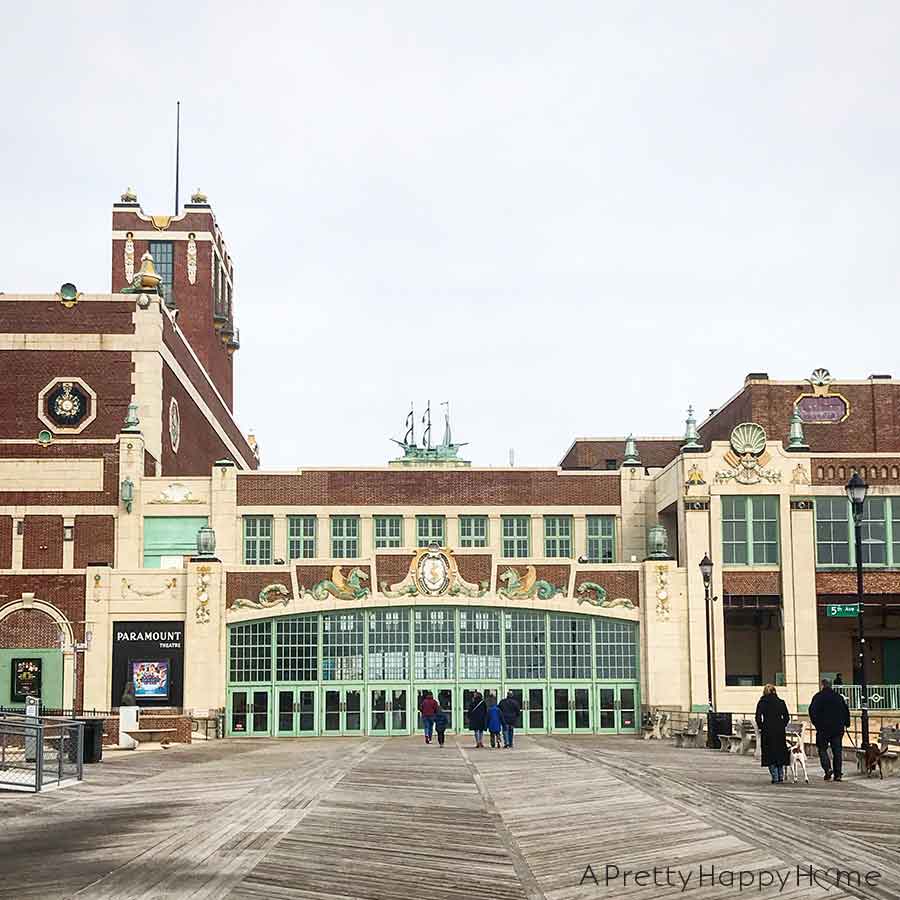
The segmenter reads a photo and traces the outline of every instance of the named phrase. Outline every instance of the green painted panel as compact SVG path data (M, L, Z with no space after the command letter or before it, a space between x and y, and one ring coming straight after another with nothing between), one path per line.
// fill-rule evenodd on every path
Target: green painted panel
M896 684L900 683L900 640L896 639L883 639L883 680L885 684Z
M160 568L160 561L163 556L180 556L196 554L197 531L208 524L208 517L161 516L159 517L144 517L144 568Z
M63 695L63 672L62 653L59 649L0 649L0 706L10 706L24 708L24 703L12 703L12 660L23 658L38 658L42 660L41 683L41 694L42 706L50 708L61 708L65 706Z

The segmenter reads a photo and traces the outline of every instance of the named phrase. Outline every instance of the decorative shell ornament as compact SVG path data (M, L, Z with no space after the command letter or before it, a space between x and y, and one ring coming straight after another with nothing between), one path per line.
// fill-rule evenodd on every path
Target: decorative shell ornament
M754 423L743 423L736 426L731 433L730 444L735 453L741 456L747 455L758 456L764 452L767 440L766 433L761 425Z
M812 373L810 377L807 381L814 386L822 386L831 383L834 379L826 368L816 368Z
M208 199L207 195L198 188L191 196L191 202L195 204L208 204Z

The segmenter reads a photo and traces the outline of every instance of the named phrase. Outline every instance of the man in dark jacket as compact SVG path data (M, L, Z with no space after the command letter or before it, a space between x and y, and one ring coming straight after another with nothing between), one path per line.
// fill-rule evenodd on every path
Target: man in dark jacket
M521 709L520 704L515 698L512 691L509 691L504 699L498 704L503 722L503 728L504 748L513 748L514 727L516 726Z
M809 706L809 717L817 733L816 742L822 767L825 773L824 780L828 781L832 779L832 765L834 781L842 781L842 739L844 731L850 724L849 709L843 697L834 691L826 678L821 681L821 690L814 695ZM832 754L832 759L827 755L830 747Z

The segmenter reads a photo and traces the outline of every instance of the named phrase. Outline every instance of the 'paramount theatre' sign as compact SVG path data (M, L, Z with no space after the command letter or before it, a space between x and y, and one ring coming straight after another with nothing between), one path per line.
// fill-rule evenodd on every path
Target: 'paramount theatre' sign
M132 685L137 706L181 707L183 698L184 623L179 621L130 621L113 623L113 664L111 702L113 707L119 706L127 685Z

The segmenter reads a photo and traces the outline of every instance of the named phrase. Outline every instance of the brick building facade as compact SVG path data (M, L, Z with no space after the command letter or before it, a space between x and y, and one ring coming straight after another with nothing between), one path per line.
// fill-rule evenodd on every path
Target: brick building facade
M113 209L112 294L0 295L0 370L10 386L0 404L0 704L17 704L16 664L30 658L42 666L42 698L49 707L115 709L127 680L141 687L143 706L198 712L225 708L229 734L405 733L414 728L418 699L429 689L449 708L459 729L473 691L515 691L523 706L523 727L532 731L635 731L641 705L706 709L705 593L698 563L707 551L712 559L714 700L718 708L745 711L754 707L762 683L775 680L792 709L803 710L821 674L841 672L853 702L855 622L827 617L827 605L853 596L855 551L844 484L858 470L870 485L864 524L870 683L900 684L900 382L877 374L862 380L834 380L823 369L789 382L752 373L738 393L685 436L576 439L557 467L481 469L426 453L412 465L266 472L232 416L233 354L240 347L234 321L234 267L206 198L198 194L178 217L147 217L129 192ZM120 292L140 278L145 252L163 278L162 291ZM215 533L216 552L198 557L197 533L207 527ZM90 633L91 647L75 659L71 645Z

